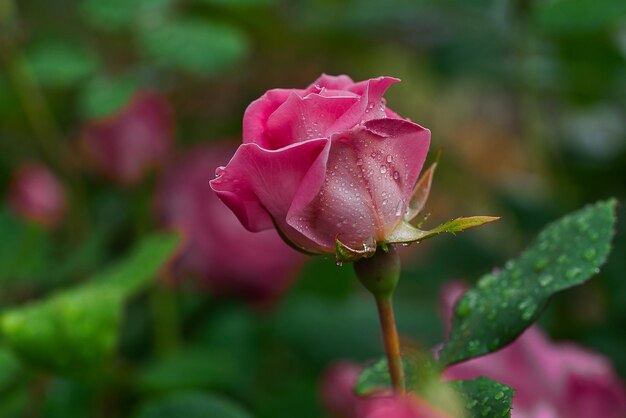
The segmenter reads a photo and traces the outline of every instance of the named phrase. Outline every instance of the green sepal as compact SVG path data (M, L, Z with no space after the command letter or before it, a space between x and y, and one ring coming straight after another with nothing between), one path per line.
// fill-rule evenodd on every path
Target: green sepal
M430 230L423 230L416 227L405 221L400 224L385 240L385 243L392 244L407 244L415 242L420 242L426 239L431 238L442 233L449 233L453 234L475 227L499 220L501 217L483 216L473 216L471 217L462 217L451 220Z

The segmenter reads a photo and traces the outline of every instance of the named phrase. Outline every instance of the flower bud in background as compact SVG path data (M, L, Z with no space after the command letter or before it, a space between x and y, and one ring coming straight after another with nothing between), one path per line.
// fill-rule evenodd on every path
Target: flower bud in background
M174 134L174 122L172 110L164 98L154 91L144 90L135 94L127 105L113 115L88 122L82 129L80 137L80 147L88 162L93 168L105 176L120 183L128 185L136 183L140 180L148 169L158 165L168 158Z
M287 246L273 230L257 234L247 231L228 208L218 198L208 185L207 174L212 168L227 161L234 149L226 144L193 149L181 157L167 170L159 181L156 199L156 211L160 224L181 230L186 241L183 251L174 262L175 277L193 276L204 287L215 294L239 296L255 302L268 302L282 294L294 278L305 257Z
M626 387L615 373L611 364L606 358L572 343L552 343L537 326L532 326L510 345L497 352L449 367L444 374L447 380L469 380L481 376L485 376L513 387L516 391L513 399L512 418L587 418L591 417L618 418L626 416ZM459 282L450 282L443 288L443 315L446 320L450 321L452 309L464 292L465 286Z
M64 189L57 177L43 164L35 163L27 163L19 168L15 173L11 182L7 197L8 205L20 216L47 226L53 226L59 223L65 213L66 207L66 197Z
M355 394L353 389L363 368L358 364L346 361L341 361L330 365L324 372L322 377L320 391L321 400L324 407L334 418L356 418L356 412L360 403L365 402L365 399L360 397Z
M290 243L308 252L335 254L337 240L351 248L373 251L378 243L384 243L394 230L416 213L409 209L414 190L430 144L430 131L399 116L387 108L383 95L390 85L400 80L394 78L380 77L355 83L347 76L322 76L305 89L272 89L248 106L243 119L243 143L226 167L220 167L211 185L218 195L233 211L245 227L252 231L260 231L276 227Z

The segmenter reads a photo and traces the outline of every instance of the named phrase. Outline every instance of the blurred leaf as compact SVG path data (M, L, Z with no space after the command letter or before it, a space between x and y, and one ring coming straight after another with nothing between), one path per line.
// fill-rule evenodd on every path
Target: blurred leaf
M4 209L0 209L0 283L30 281L41 278L50 264L50 239L45 229L36 224L22 220Z
M70 380L55 378L51 380L46 388L45 398L42 407L42 418L65 418L69 417L76 418L87 418L93 416L93 406L95 391L93 387Z
M165 392L182 389L218 388L231 387L231 383L238 379L242 372L241 367L230 351L213 349L204 347L189 347L181 351L178 351L149 365L141 374L139 378L139 384L144 390Z
M567 33L578 34L582 32L588 32L606 29L610 26L626 16L626 3L622 0L604 0L600 1L590 0L559 0L551 2L538 3L535 18L540 27L549 31L557 33Z
M121 318L124 299L131 295L153 278L161 266L172 254L180 240L177 235L156 234L143 240L133 253L123 261L99 275L92 281L72 289L61 292L46 299L4 312L0 318L0 328L8 345L24 360L38 367L66 375L78 377L87 377L107 366L105 360L112 354L116 341Z
M446 412L452 417L465 417L463 405L465 395L461 396L458 389L447 382L441 382L441 371L439 366L428 352L428 354L404 350L402 361L404 370L406 389L423 399L436 408ZM364 369L360 375L353 390L360 396L367 396L391 391L391 381L386 357Z
M276 314L276 318L272 321L276 334L297 348L300 355L309 356L309 362L314 361L323 366L336 358L349 358L363 361L379 355L383 350L380 338L379 321L374 300L368 295L357 295L345 300L327 300L317 297L292 297ZM395 307L399 333L429 346L440 340L441 325L436 315L430 307L426 308L415 303L398 300Z
M4 389L8 384L12 384L12 381L21 370L21 365L15 357L12 352L8 350L4 347L0 346L0 390Z
M440 352L441 363L447 365L492 352L511 342L536 320L552 294L582 283L597 272L609 255L611 240L614 234L616 201L612 199L591 205L564 217L546 227L531 246L516 261L509 261L503 269L484 276L479 280L477 287L467 291L456 306L449 340Z
M95 73L99 65L98 58L93 51L78 44L72 41L66 40L62 41L45 41L37 44L27 52L27 60L34 74L43 85L54 87L72 87L89 76Z
M220 22L190 18L173 21L155 27L140 33L139 46L146 56L165 66L184 70L201 75L212 75L229 68L245 55L249 48L247 36L236 27Z
M106 30L115 30L132 27L135 22L144 22L154 23L160 21L167 12L174 0L109 0L105 2L98 0L82 0L80 7L81 13L86 22L98 28Z
M125 77L120 79L102 78L96 78L90 81L83 89L79 99L80 113L86 118L98 118L107 116L117 111L127 103L138 88L137 82L132 77Z
M277 0L195 0L199 3L202 3L214 5L227 8L241 8L262 7L269 6L275 4Z
M500 417L510 417L511 412L512 400L515 390L510 387L485 377L480 377L476 379L468 381L454 381L449 383L462 395L465 405L466 413L465 418Z
M87 237L85 237L78 247L72 248L69 255L65 259L55 261L54 265L49 269L46 275L46 281L55 284L80 277L91 271L102 262L107 254L106 247L113 233L110 224L97 226L92 229Z
M178 392L161 399L151 401L143 405L135 416L137 418L170 418L174 417L195 418L251 418L252 416L240 406L229 400L220 396L203 392L190 392Z

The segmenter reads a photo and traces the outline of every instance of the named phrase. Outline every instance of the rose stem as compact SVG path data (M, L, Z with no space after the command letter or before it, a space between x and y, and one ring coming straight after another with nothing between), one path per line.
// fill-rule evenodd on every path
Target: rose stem
M376 297L376 301L381 325L387 359L393 388L397 394L404 395L406 390L405 387L404 375L399 340L395 320L393 306L392 295Z
M355 272L361 282L373 295L376 301L381 325L387 359L393 388L395 393L403 395L406 391L399 339L395 322L392 299L400 274L400 259L394 246L389 246L384 250L379 248L371 258L364 258L354 263Z

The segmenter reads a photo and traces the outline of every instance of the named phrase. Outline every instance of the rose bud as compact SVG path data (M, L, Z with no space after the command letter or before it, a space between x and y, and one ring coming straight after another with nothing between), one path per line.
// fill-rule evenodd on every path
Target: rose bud
M515 389L512 407L512 418L533 418L537 417L564 418L586 418L591 417L618 418L626 416L626 387L615 373L609 361L600 355L584 349L572 343L552 343L537 326L532 326L508 346L494 353L460 363L447 368L444 377L449 380L470 380L481 376L485 376L508 385ZM463 284L454 281L443 288L444 317L451 319L450 312L463 293Z
M65 213L66 207L66 196L63 186L54 174L44 165L37 163L28 163L19 168L14 174L8 193L8 205L18 214L26 219L31 220L46 226L53 226L59 223Z
M163 162L168 156L174 133L174 123L172 110L164 98L154 91L145 90L135 94L127 105L111 116L89 122L83 127L80 137L80 147L88 162L91 166L105 176L118 182L127 185L137 183L149 168L156 166Z
M409 224L422 208L429 191L432 170L418 183L418 176L424 163L430 143L430 131L398 115L387 108L383 95L390 85L400 80L394 78L381 77L355 83L348 77L323 75L306 89L272 89L248 106L243 119L243 142L226 167L219 167L211 186L250 232L276 228L288 243L305 252L319 254L335 254L339 261L350 261L373 255L378 245L413 242L434 235L429 231L422 231Z
M173 264L173 271L176 278L192 276L202 286L214 294L239 296L258 303L269 302L282 294L293 280L304 259L302 255L287 246L273 230L257 234L247 231L228 208L219 200L207 184L206 169L227 161L234 148L229 145L222 145L194 149L182 156L167 170L159 181L156 197L156 209L157 217L162 225L179 229L185 238L185 247Z

